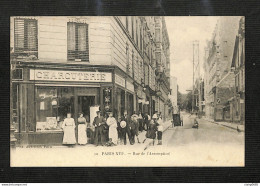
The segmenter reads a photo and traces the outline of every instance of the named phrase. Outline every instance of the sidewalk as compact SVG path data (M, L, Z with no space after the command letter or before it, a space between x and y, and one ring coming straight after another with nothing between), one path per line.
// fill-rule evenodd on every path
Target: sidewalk
M245 131L245 126L243 125L241 125L237 123L233 123L221 121L217 121L219 122L213 120L205 117L200 118L204 120L215 124L220 125L227 127L231 129L237 130L238 129L243 132Z
M112 166L132 166L149 165L150 161L145 155L146 151L145 150L149 147L153 140L151 139L147 139L144 144L143 141L145 139L146 131L139 134L140 144L136 141L134 145L130 145L129 140L127 140L127 145L108 146L110 147L102 146L97 146L97 147L92 144L88 144L84 146L77 145L73 148L69 148L66 146L47 146L47 148L43 146L39 147L34 147L29 148L23 147L18 147L14 150L11 151L11 166L18 167L45 166L52 167L60 166L64 167L71 166ZM171 121L167 121L163 123L164 129L165 132L171 125ZM160 149L158 145L157 146L157 139L153 151Z

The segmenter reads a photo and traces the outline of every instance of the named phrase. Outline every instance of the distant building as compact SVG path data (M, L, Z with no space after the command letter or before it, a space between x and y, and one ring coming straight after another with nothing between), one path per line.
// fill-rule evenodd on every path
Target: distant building
M171 76L170 84L171 90L171 95L169 96L172 102L172 105L176 107L177 105L177 99L178 91L177 78L173 76Z
M216 26L211 40L208 44L205 50L205 59L204 63L205 75L205 87L204 91L205 95L205 106L206 116L212 119L217 120L230 120L230 113L229 104L226 102L233 96L235 87L235 75L231 71L231 65L232 61L235 42L240 17L221 17L218 21Z

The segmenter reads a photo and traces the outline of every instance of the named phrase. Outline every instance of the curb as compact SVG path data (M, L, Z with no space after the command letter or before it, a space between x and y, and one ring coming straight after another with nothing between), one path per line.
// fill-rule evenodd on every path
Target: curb
M145 151L153 142L154 141L150 141L149 143L145 145L144 150ZM163 131L162 133L163 133L168 130L171 126L172 125L168 125Z
M226 127L234 130L237 130L237 128L232 127L224 124L216 123L218 122L208 120L204 118L201 118L204 120L212 123ZM242 132L246 132L244 130L240 129L239 130Z

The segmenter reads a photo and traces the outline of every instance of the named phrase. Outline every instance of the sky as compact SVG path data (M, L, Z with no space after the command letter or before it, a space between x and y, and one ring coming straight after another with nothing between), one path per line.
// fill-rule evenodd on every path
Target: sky
M184 16L180 17L165 17L168 34L169 35L170 45L171 76L177 77L177 82L179 86L179 91L184 94L188 92L186 90L192 90L193 68L193 41L198 39L199 43L199 56L201 77L203 78L204 73L203 70L203 66L205 53L204 49L206 45L206 40L211 40L213 32L217 22L218 17L208 16Z

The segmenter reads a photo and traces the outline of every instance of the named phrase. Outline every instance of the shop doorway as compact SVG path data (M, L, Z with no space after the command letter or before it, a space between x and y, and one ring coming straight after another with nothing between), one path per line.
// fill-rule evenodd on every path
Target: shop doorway
M81 113L82 112L86 118L88 120L90 116L90 107L95 105L95 96L78 96L78 113Z

